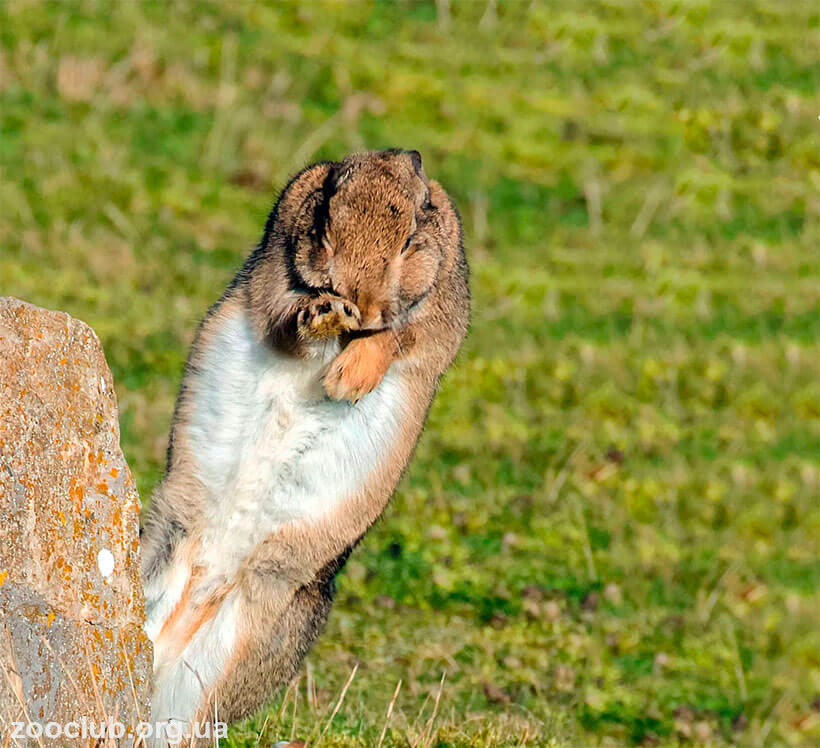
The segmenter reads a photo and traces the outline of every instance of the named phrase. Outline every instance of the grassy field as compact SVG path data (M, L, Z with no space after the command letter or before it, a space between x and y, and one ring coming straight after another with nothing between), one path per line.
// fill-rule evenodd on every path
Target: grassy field
M820 740L820 6L811 2L598 2L466 3L143 4L135 2L45 5L9 0L0 9L0 293L65 310L93 325L102 339L118 387L124 448L146 501L160 476L172 407L194 326L259 238L266 214L287 175L308 162L367 147L404 146L421 150L427 171L446 185L462 211L475 292L472 330L457 364L446 378L413 465L388 511L340 576L338 604L301 680L263 713L232 729L229 746L267 746L281 737L318 738L357 662L359 667L320 745L376 746L398 681L402 683L384 746L812 745Z

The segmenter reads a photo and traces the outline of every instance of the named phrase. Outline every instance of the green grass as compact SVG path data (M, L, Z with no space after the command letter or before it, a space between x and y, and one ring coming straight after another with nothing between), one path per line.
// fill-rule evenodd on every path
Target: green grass
M385 517L364 541L339 580L339 596L326 634L309 658L310 673L266 712L231 729L232 746L264 746L292 732L304 739L322 729L356 661L360 667L322 743L326 746L375 746L397 681L403 682L385 745L471 746L660 744L807 745L820 741L820 379L820 7L810 2L565 2L487 5L452 2L449 26L435 3L215 4L2 4L0 16L0 292L68 311L95 326L118 385L124 448L145 499L160 477L172 405L195 324L257 241L277 189L303 163L366 147L413 146L461 207L473 275L474 309L471 333L433 408L415 460ZM425 731L445 672L436 719Z

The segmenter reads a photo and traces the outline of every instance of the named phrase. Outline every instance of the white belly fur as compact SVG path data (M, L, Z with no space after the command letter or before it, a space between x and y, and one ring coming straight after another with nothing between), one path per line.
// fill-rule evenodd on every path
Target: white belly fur
M257 342L246 318L242 316L226 321L203 357L202 372L193 392L193 415L186 436L196 459L199 476L207 491L206 514L208 560L215 570L230 575L253 547L280 525L294 520L317 520L352 494L389 450L397 434L402 404L402 389L397 375L390 371L375 391L355 405L328 400L322 387L322 376L339 349L335 341L308 360L276 353Z
M300 359L276 352L258 343L246 316L241 314L223 321L200 358L199 370L188 383L193 412L184 432L205 492L201 554L196 562L206 568L204 583L194 594L194 601L231 578L256 545L287 522L317 520L351 496L392 447L398 434L405 394L400 373L393 366L379 386L356 405L328 400L322 388L322 375L339 349L335 341L317 350L314 358ZM213 682L229 659L235 637L236 599L229 595L218 617L199 631L176 663L154 662L159 680L155 687L154 719L192 719L202 696L202 686ZM181 595L191 570L175 560L161 577L149 583L146 595L150 612L145 632L154 640Z

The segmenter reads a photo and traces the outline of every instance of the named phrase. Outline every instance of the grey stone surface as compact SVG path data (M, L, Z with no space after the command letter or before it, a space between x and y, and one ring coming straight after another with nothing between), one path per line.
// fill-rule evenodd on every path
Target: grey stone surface
M13 721L98 721L110 716L127 726L148 718L152 649L143 631L144 605L139 564L138 499L135 484L120 449L116 402L111 375L96 335L87 325L63 313L44 310L14 299L0 297L0 745L4 745ZM88 741L44 738L31 745L88 745Z

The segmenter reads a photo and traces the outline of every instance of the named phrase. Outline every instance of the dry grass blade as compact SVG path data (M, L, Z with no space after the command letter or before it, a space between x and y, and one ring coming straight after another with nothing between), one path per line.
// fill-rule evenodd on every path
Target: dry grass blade
M9 687L14 694L22 709L28 725L32 722L21 693L19 693L7 669L4 664L0 663L2 665L4 674L8 682ZM42 748L43 744L41 738L37 738L38 743Z
M633 237L642 238L646 232L650 225L657 209L660 205L664 194L663 188L660 185L656 185L648 191L645 200L634 221L630 229L630 233Z
M774 717L781 704L785 701L785 697L780 697L770 711L758 734L756 744L756 748L763 748L767 743L768 736L772 728Z
M88 649L88 643L84 642L84 653L93 688L95 700L100 714L105 716L105 707L98 686L95 672L90 657Z
M490 29L495 27L498 21L497 8L497 0L488 0L486 9L479 22L479 28L486 29Z
M356 662L342 690L335 706L317 741L317 745L320 743L330 726L333 720L341 707L347 692L358 670L359 665Z
M583 550L587 565L587 570L590 580L594 581L598 581L598 575L596 567L587 523L583 505L580 499L576 498L575 507L582 532L583 544Z
M2 748L9 748L13 741L13 746L21 746L16 737L13 736L12 731L9 727L10 721L7 717L0 714L0 725L6 732L7 736L2 744Z
M336 131L342 121L341 110L327 118L324 122L313 130L304 140L296 150L290 162L289 171L299 168L306 163L315 152L321 148L324 144Z
M713 610L720 597L722 590L722 586L725 580L737 571L740 566L740 561L733 561L726 569L715 584L713 589L702 606L698 616L702 624L706 624L711 616Z
M61 658L56 654L45 636L41 636L41 639L50 653L58 663L71 683L86 712L90 712L90 708L88 703L75 678L68 668L66 668Z
M547 498L547 503L551 504L555 502L569 474L576 456L587 448L589 440L585 439L577 444L564 463L555 479L551 482Z
M731 642L733 651L735 656L735 673L738 681L740 700L745 704L748 700L748 693L741 655L735 629L731 622L727 619L725 623L728 636Z
M285 692L279 712L277 723L277 725L281 723L283 717L292 692L294 688L294 682L291 682L288 686Z
M213 695L214 705L214 724L218 724L219 722L218 692L215 688ZM215 733L214 738L214 744L215 748L218 748L219 744L219 740L218 733Z
M381 748L389 725L390 721L402 684L401 678L398 682L392 698L388 708L384 725L380 737L377 748Z
M594 234L599 234L601 230L602 224L601 187L600 182L595 178L590 178L586 183L584 187L584 192L586 200L589 224L590 231Z
M301 680L301 676L296 682L296 686L294 692L294 700L292 714L292 725L290 737L290 741L294 741L297 719L297 710L299 694L299 689L298 685Z
M13 645L10 632L8 628L4 628L8 642L8 651L9 657L13 671L20 682L17 684L13 681L10 674L4 664L0 663L3 667L4 674L8 682L10 688L15 697L19 702L28 723L31 724L31 719L23 697L22 688L22 682L19 676L13 650ZM37 741L41 748L43 747L42 739L38 736Z
M192 673L199 683L202 694L207 694L207 688L199 673L187 660L183 659L182 661L186 668ZM214 722L218 722L218 713L217 692L213 691L214 713ZM194 724L192 720L189 724L191 730L191 734L194 734ZM215 737L215 744L218 745L218 738ZM206 701L210 701L210 695L208 695ZM190 748L195 748L195 743Z
M425 697L419 712L416 716L410 729L414 731L417 729L417 726L422 718L428 702L430 698L429 692ZM415 748L418 743L415 738L411 739L408 735L408 741L412 748ZM419 738L419 740L423 739L424 735L423 730Z
M104 722L107 716L106 709L98 686L96 674L90 656L88 649L88 642L84 641L84 652L91 680L100 719ZM112 738L110 737L105 740L104 745L108 748L117 748Z
M130 665L130 660L121 637L120 642L127 670L136 713L138 722L142 722L142 717L132 673Z
M425 726L422 745L426 748L429 740L429 745L432 746L433 732L433 726L438 712L442 691L446 676L446 672L442 672L442 676L440 682L434 705L433 711L430 718Z
M450 11L450 0L436 0L437 15L437 19L439 27L442 31L446 31L449 27L451 18Z
M228 130L228 119L235 96L235 85L237 54L238 45L236 37L232 34L226 34L222 40L220 62L220 76L213 125L206 141L204 150L205 154L204 159L206 163L212 166L216 165Z
M317 707L316 700L315 687L311 663L309 661L306 666L306 698L311 711L315 712Z
M266 716L262 726L260 730L257 735L256 739L253 746L258 746L262 736L265 732L270 717L270 713L266 715Z

